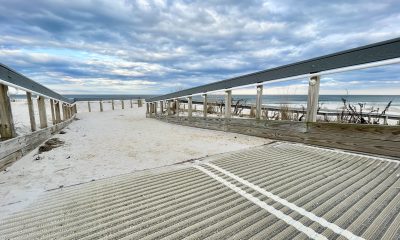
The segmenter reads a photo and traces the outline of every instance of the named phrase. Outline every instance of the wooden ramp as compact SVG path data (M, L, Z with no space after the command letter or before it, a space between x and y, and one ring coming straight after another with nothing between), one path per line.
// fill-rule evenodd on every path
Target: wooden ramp
M253 149L210 157L197 162L155 171L128 174L53 191L46 193L35 204L0 223L0 239L6 239L209 239L395 239L400 239L400 178L399 161L383 159L287 143L275 143Z

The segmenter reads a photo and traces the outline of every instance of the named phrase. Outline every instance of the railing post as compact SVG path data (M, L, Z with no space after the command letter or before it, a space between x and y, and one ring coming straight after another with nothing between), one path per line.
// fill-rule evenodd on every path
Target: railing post
M121 100L122 109L124 109L124 100Z
M225 118L231 118L231 108L232 96L232 92L231 90L227 90L226 92L225 90Z
M207 98L207 94L203 94L203 99L204 97L203 102L203 117L206 118L207 116L207 109L208 105Z
M308 97L307 106L306 122L316 122L317 117L318 105L319 98L320 80L320 76L314 76L309 79Z
M66 105L64 104L62 104L63 114L63 121L66 121L68 119L67 116L66 109Z
M192 116L192 97L190 97L192 96L188 97L188 117L191 118Z
M38 104L38 108L40 121L40 128L46 128L48 126L47 123L47 117L46 112L45 101L44 97L40 96L39 96L37 100Z
M88 103L88 111L91 112L91 108L90 101L86 102Z
M103 112L103 103L101 99L99 103L100 105L100 112Z
M52 124L55 125L56 123L54 108L54 100L52 99L50 99L51 117L52 115Z
M58 100L57 103L56 102L55 106L56 122L57 124L61 122L61 116L60 107L60 103ZM89 108L90 110L90 107Z
M16 135L13 119L11 107L11 103L8 94L8 86L0 84L0 133L1 139L6 139L15 137Z
M30 92L26 92L27 101L29 114L30 120L31 129L32 131L36 131L36 124L34 112L32 97L32 94Z
M171 115L171 100L167 100L167 115Z
M257 86L257 90L256 107L256 118L257 120L261 119L262 102L263 89L263 85L259 85Z
M162 116L164 113L164 101L160 101L160 110Z
M115 108L114 104L114 100L112 100L112 110L116 109Z
M180 111L179 104L179 99L177 99L175 100L175 104L176 110L175 108L176 114L176 116L179 116L179 109Z

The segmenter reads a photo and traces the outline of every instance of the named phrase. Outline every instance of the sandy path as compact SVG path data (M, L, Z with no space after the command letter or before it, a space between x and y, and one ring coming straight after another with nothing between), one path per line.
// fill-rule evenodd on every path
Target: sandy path
M65 129L66 134L58 134L53 136L65 141L65 146L38 155L36 150L19 160L0 174L0 219L26 206L46 190L72 185L135 171L168 165L187 160L230 151L243 149L268 143L269 140L250 136L179 126L145 118L145 108L138 109L135 105L135 109L129 109L103 112L81 113L77 116L80 120L75 121ZM83 105L80 109L84 109Z

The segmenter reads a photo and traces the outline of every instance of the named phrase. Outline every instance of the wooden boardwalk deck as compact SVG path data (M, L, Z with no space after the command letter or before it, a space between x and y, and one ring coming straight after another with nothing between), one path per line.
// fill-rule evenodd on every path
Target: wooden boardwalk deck
M49 192L27 209L10 217L0 224L0 239L183 239L336 239L400 239L400 178L399 161L376 158L296 144L278 142L273 144L247 150L210 157L197 162L159 170L128 174Z

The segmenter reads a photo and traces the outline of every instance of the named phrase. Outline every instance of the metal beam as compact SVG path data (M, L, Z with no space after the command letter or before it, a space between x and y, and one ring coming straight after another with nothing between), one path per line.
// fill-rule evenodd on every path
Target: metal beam
M400 58L400 38L396 38L394 39L385 41L335 53L307 60L270 69L249 74L192 88L152 98L146 100L149 101L159 101L161 100L189 96L196 94L232 88L287 78L337 69L350 67L398 58Z

